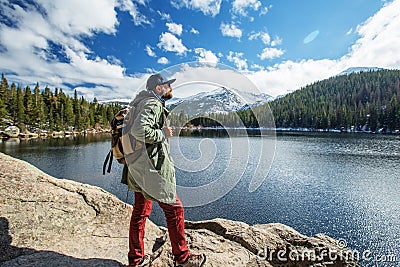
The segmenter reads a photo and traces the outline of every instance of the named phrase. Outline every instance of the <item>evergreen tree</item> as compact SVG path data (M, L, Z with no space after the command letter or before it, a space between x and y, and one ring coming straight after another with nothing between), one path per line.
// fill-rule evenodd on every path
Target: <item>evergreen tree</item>
M33 98L30 87L28 86L27 86L24 91L23 94L23 98L25 113L25 123L28 125L33 125L35 121L34 113L34 109Z
M17 92L16 103L17 101L16 110L16 122L19 124L23 123L24 121L25 114L24 101L23 91L21 87L18 87Z
M11 86L11 90L9 91L7 100L6 105L9 113L14 123L17 123L17 89L15 83L12 83Z
M74 114L73 103L72 99L68 97L65 101L64 114L64 123L68 126L73 126L75 121Z
M74 110L75 117L74 122L74 129L78 131L82 130L82 121L81 110L79 101L77 92L78 91L74 90L73 111Z
M0 126L4 126L5 124L4 118L5 120L7 117L8 112L7 111L6 106L1 98L0 99Z
M81 119L82 117L80 124L81 122L81 125L82 129L86 129L90 128L90 119L89 108L89 104L83 96L82 96L80 101Z
M5 106L8 100L8 95L9 87L8 82L3 73L2 74L0 85L0 98L2 101Z

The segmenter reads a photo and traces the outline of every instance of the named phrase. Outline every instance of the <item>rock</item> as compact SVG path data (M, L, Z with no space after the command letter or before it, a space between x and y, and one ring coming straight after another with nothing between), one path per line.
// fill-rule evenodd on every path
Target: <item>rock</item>
M0 267L29 266L127 266L128 236L129 224L132 207L124 203L111 194L100 188L71 181L53 178L27 163L0 153ZM250 225L223 219L215 219L210 221L186 222L186 232L188 244L191 251L197 253L206 253L208 266L357 266L353 259L348 260L340 255L349 250L340 248L336 240L321 234L311 237L302 235L290 227L280 224ZM147 252L155 251L161 255L153 262L152 266L173 266L173 259L166 229L148 221L146 227L145 248ZM313 260L304 259L280 261L275 251L280 250L288 254L299 255L313 252L317 258ZM336 251L336 259L333 263L323 251Z
M8 127L4 130L4 132L5 136L11 138L17 138L20 133L20 129L16 126L10 126Z
M340 246L336 240L322 234L311 237L304 236L289 226L277 223L250 226L242 222L238 222L222 219L214 219L214 220L195 222L186 222L185 229L206 229L229 241L239 244L249 252L249 256L247 264L236 266L336 266L357 266L357 265L351 254L350 250Z
M101 259L108 262L112 260L119 264L127 262L128 238L128 230L132 207L123 203L114 196L100 188L82 184L73 181L56 179L44 173L31 165L0 153L0 216L2 237L0 257L0 261L10 261L6 266L22 266L18 263L21 258L29 259L31 266L62 266L62 264L49 265L40 263L40 258L47 259L52 257L69 262L75 262L71 266L81 266L78 259L82 259L82 266L88 266L86 259ZM149 240L145 243L149 245L155 242L155 239L164 233L161 229L149 221L146 225ZM36 255L27 255L40 253L40 257ZM38 261L39 265L35 265L34 261Z

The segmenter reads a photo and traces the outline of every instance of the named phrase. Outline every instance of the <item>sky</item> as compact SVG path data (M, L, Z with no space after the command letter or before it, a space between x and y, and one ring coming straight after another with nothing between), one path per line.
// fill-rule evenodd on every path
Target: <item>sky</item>
M39 81L41 87L59 88L71 96L74 90L88 99L108 100L118 98L131 98L144 84L149 75L166 69L175 70L166 73L176 77L178 87L180 82L215 80L210 76L222 77L226 74L218 72L222 66L245 77L261 92L275 97L293 91L313 82L331 77L350 67L376 67L400 70L400 0L387 1L379 0L337 0L333 1L313 0L290 1L286 0L261 1L257 0L87 0L0 0L0 72L4 73L8 81L17 83L20 87L33 86ZM188 85L178 92L178 96L183 97L195 93ZM193 67L193 63L205 64L202 71L187 71ZM231 78L234 87L245 90L245 86Z

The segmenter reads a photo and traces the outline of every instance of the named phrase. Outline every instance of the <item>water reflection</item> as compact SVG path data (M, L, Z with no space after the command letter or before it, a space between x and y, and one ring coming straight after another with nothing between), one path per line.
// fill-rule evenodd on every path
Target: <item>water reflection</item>
M2 149L6 149L7 146L11 146L15 145L22 144L24 148L37 148L43 146L51 147L58 146L84 145L94 142L100 142L105 141L111 139L109 134L89 134L87 135L80 135L63 137L29 138L18 138L0 139L1 151L5 151Z

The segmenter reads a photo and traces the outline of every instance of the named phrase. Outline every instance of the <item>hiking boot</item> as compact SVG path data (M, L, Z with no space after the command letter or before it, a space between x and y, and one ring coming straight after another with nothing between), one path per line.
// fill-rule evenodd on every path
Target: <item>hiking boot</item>
M178 267L202 267L206 261L206 258L205 254L189 254L188 259L183 263L176 263L175 266Z
M151 256L147 254L145 255L144 256L141 261L138 265L135 266L140 267L148 266L150 264L151 260Z

